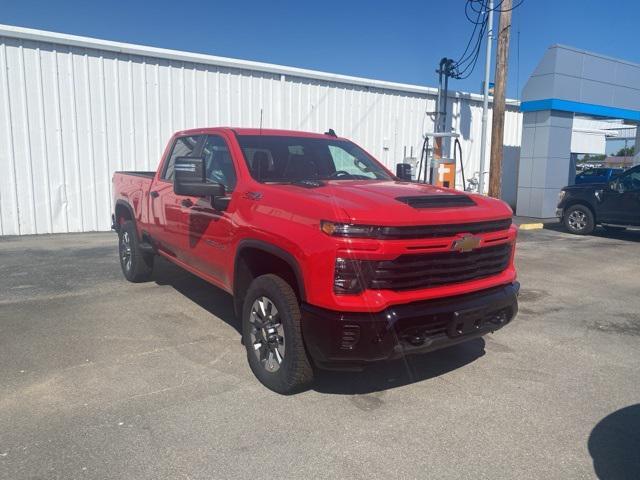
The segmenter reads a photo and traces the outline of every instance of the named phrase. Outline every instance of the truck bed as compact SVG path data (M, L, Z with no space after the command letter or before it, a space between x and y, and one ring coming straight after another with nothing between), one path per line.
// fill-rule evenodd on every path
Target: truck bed
M122 202L127 205L132 209L131 214L141 228L147 221L147 195L149 192L155 176L155 172L138 171L116 171L113 176L113 188L114 198L117 208L118 202ZM119 221L122 212L116 208L116 220Z
M113 173L119 174L137 176L152 178L154 177L156 172L154 171L117 171Z

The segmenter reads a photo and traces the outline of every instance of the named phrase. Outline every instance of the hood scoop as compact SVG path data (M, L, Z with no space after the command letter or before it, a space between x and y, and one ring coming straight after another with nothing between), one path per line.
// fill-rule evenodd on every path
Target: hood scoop
M413 196L408 196L396 197L397 200L410 206L417 209L432 208L465 207L477 205L468 195L456 195L448 194L446 195L435 195Z

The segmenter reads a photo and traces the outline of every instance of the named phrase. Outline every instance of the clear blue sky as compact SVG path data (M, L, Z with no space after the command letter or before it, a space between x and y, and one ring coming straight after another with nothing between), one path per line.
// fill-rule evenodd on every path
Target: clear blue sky
M65 1L5 0L0 11L0 23L43 29L100 38L308 68L344 74L433 86L437 85L435 69L441 57L459 58L473 28L464 15L465 0L413 1L333 1L288 1L266 0L146 2L112 0L101 2L69 0ZM640 63L640 0L525 0L524 4L514 11L508 86L508 96L515 98L547 47L555 43L561 43ZM470 79L451 82L452 89L479 92L482 78L483 62L482 57ZM519 67L517 52L519 35Z

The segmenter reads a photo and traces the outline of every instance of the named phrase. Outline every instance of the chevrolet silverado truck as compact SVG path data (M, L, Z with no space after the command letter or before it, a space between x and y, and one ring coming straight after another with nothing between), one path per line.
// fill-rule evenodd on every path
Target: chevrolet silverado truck
M514 264L516 232L510 208L500 200L422 184L396 177L357 144L335 135L260 129L210 128L178 132L171 138L156 172L115 172L113 179L114 208L113 227L119 235L119 259L125 278L136 283L151 278L155 256L161 256L232 295L250 367L257 378L268 388L285 395L301 390L312 382L315 368L360 370L369 363L442 348L496 331L511 321L517 313L518 284Z
M623 230L629 226L640 226L640 166L636 166L623 172L608 182L588 184L581 184L564 187L560 193L556 213L561 222L569 232L580 235L586 235L592 233L597 224L610 231Z

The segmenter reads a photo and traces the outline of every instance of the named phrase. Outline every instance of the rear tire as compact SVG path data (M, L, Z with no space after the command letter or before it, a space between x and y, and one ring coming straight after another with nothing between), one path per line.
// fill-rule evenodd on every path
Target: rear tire
M571 233L579 235L587 235L593 232L595 225L595 221L594 216L590 209L584 205L577 204L570 207L565 211L563 216L565 228Z
M305 349L301 327L301 314L297 297L291 286L279 276L271 274L256 277L250 285L243 303L242 316L243 342L246 348L249 365L254 374L265 387L280 394L291 394L306 389L313 381L313 370Z
M153 268L154 256L142 252L139 247L139 242L134 222L129 220L122 223L118 232L119 240L119 255L121 268L126 279L131 282L137 283L146 281L150 279Z

